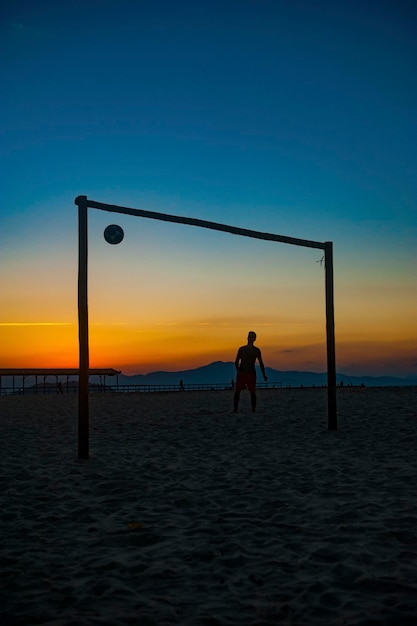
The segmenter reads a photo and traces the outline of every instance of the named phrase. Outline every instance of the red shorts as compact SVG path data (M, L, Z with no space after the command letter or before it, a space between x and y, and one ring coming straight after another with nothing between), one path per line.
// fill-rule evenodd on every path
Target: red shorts
M240 391L246 388L251 392L254 392L256 387L256 373L246 373L238 372L236 380L236 391Z

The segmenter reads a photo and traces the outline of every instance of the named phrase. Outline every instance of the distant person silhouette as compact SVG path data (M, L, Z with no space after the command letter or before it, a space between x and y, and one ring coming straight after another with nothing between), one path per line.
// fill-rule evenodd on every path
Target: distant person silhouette
M252 412L256 411L257 398L256 395L256 373L255 364L257 359L265 381L267 381L264 364L262 359L261 350L253 345L256 339L256 333L251 330L248 334L248 341L247 345L243 346L238 349L237 355L235 361L235 365L237 373L234 397L234 412L237 412L240 398L240 392L246 388L250 391Z

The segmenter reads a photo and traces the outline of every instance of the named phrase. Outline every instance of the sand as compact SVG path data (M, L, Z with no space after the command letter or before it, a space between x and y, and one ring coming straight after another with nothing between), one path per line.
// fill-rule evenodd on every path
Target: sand
M0 619L3 625L184 625L361 625L382 624L404 626L417 624L417 505L416 472L417 390L412 388L338 389L339 430L327 431L326 390L320 389L258 391L258 413L251 414L247 392L242 394L240 413L231 414L232 392L203 392L93 395L90 401L90 460L77 459L77 397L72 395L1 397L1 564Z

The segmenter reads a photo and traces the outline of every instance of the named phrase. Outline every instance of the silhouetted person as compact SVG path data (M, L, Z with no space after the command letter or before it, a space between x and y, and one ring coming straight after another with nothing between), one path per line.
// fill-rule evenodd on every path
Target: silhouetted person
M63 394L62 384L60 380L58 383L57 381L57 393L59 394Z
M181 379L179 384L180 390L181 391L185 391L184 383L182 379Z
M256 339L256 332L250 331L248 335L248 341L247 345L243 346L238 349L237 355L235 361L235 365L237 373L236 380L236 384L234 396L234 412L237 412L241 390L246 388L250 391L252 412L256 412L256 405L257 401L256 394L256 373L255 364L257 359L265 381L267 381L264 364L262 358L260 349L253 345Z

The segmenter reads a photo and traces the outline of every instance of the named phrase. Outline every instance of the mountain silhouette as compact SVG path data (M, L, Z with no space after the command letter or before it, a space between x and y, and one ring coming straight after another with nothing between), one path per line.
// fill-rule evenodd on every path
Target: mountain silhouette
M130 376L121 374L118 380L119 384L144 385L166 385L178 384L181 378L185 384L229 384L236 375L235 367L233 362L216 361L207 365L193 369L177 371L156 371L143 375L139 374ZM318 373L305 371L282 371L267 367L266 371L268 378L268 383L281 383L283 387L314 386L321 386L327 383L327 372ZM389 386L412 386L417 384L417 377L402 378L390 376L353 376L338 372L337 377L338 385L342 380L344 385ZM258 380L263 383L263 379L258 369Z

